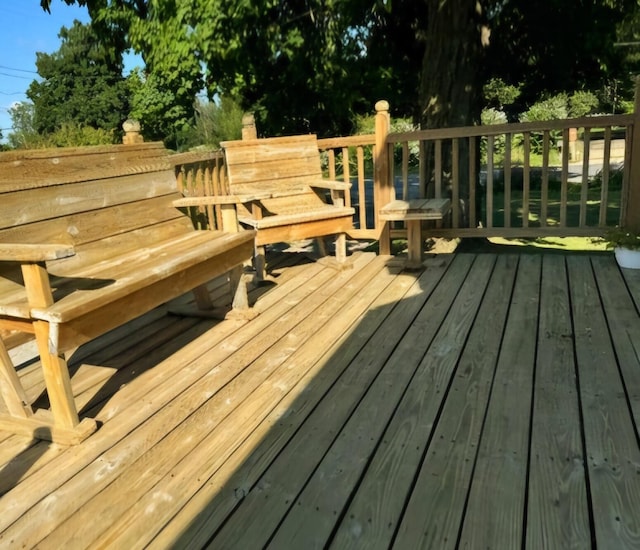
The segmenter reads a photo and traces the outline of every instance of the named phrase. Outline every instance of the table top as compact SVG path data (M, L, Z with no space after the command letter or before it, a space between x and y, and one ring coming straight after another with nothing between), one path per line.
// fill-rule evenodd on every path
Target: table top
M387 204L379 210L380 219L392 221L416 219L423 220L435 219L434 220L442 219L449 210L451 206L450 199L445 198L439 199L413 199L408 201L404 200L395 200Z

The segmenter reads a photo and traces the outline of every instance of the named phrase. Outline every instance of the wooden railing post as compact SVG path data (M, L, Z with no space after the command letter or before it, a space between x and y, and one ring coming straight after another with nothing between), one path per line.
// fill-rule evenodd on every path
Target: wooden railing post
M633 128L631 134L631 143L626 145L631 147L631 152L627 157L630 162L628 168L628 190L623 213L622 224L627 228L634 231L640 231L640 75L636 79Z
M374 210L375 228L378 234L380 255L389 255L391 251L390 246L390 233L389 224L380 220L379 213L380 208L392 200L392 183L389 176L389 157L387 143L390 126L389 103L382 99L375 104L376 113L375 118L374 172Z
M122 125L124 132L123 140L123 144L129 145L134 144L141 143L144 141L143 137L140 132L141 128L140 122L134 119L127 119Z
M242 140L257 139L257 132L254 115L251 113L245 113L242 118Z

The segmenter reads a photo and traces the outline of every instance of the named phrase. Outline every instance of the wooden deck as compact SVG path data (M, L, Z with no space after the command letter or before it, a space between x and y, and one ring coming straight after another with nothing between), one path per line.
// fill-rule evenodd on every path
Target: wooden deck
M457 253L430 259L423 273L400 272L394 259L361 252L352 257L353 269L338 272L320 263L290 262L274 269L275 282L252 293L260 315L252 321L210 321L172 317L159 310L78 350L74 358L74 389L83 414L96 417L103 425L87 441L71 449L0 433L0 547L5 548L254 548L522 548L640 548L640 272L620 272L611 255ZM40 393L37 364L21 369L33 395Z

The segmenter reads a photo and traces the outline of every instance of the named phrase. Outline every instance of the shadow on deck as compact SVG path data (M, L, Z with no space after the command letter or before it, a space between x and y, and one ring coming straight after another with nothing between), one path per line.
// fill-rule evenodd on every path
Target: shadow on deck
M422 272L402 272L396 259L358 252L352 256L353 269L338 272L320 263L297 262L299 254L274 269L274 284L254 290L257 319L216 323L166 316L163 308L80 349L75 357L74 391L85 415L93 415L103 424L97 433L72 449L0 433L0 546L84 547L339 548L637 548L640 544L640 316L640 273L618 270L611 254L528 254L490 251L432 256ZM39 392L36 364L23 367L22 376L33 376L32 392Z

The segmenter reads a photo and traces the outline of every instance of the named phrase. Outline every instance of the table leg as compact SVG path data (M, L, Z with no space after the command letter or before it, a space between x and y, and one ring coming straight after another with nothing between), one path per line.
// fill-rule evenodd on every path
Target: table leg
M414 220L407 220L408 259L406 267L410 269L416 269L422 267L423 255L423 246L421 234L421 220Z

